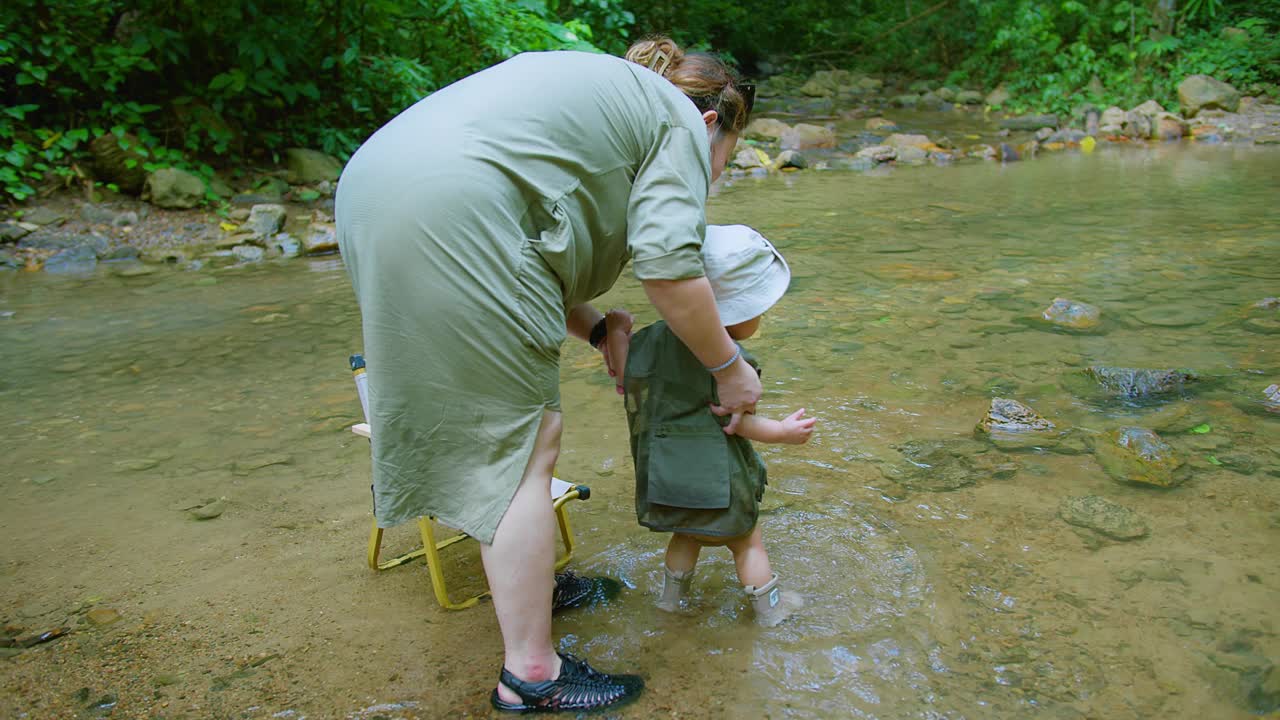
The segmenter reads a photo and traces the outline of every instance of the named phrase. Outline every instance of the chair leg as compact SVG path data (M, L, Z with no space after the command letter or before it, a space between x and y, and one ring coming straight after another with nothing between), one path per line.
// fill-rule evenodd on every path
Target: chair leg
M462 610L476 605L480 599L489 595L488 590L456 603L451 600L448 593L446 580L444 576L438 551L455 543L470 538L465 534L459 534L437 543L431 517L420 517L418 522L433 591L439 604L447 610Z

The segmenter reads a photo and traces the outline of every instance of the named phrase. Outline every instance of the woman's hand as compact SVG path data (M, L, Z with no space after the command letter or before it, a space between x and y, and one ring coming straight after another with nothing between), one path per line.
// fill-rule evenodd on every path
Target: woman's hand
M762 394L762 387L759 376L753 368L740 356L737 361L727 369L712 374L717 384L717 393L721 404L711 406L712 412L720 416L732 415L731 420L723 429L728 434L735 434L744 413L753 413L756 405Z
M605 314L606 332L605 340L600 346L610 376L614 378L616 391L619 395L624 394L624 377L630 338L634 322L633 316L627 311L620 309L614 309Z

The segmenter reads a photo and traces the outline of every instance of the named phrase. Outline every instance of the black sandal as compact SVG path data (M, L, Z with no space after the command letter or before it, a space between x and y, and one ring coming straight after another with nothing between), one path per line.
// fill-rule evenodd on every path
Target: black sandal
M552 610L554 612L564 609L575 608L606 601L618 595L622 586L618 581L603 577L587 577L578 575L572 571L556 574Z
M495 687L491 695L491 705L501 711L524 713L574 711L581 712L619 706L635 699L644 688L643 679L637 675L600 673L591 668L586 662L566 653L557 653L562 661L559 677L554 680L528 683L517 678L503 667L498 681L520 697L521 703L507 703L501 699Z

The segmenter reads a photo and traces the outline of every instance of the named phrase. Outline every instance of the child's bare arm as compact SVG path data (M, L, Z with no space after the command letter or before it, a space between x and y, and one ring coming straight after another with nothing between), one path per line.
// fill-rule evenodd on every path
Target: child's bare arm
M751 414L744 415L735 434L757 442L770 443L805 444L810 438L817 419L804 417L805 410L802 408L782 420L774 420Z
M611 376L614 377L616 390L619 395L624 394L624 377L631 333L633 325L633 319L629 312L619 309L615 309L606 314L606 327L605 354Z

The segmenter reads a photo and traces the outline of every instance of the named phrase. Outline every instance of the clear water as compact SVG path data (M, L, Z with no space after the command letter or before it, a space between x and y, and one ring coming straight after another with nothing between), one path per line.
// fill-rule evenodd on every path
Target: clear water
M772 479L761 520L776 571L809 602L796 619L771 631L753 627L727 551L705 550L689 611L672 617L654 609L665 537L636 527L631 509L625 421L610 382L586 347L565 347L565 433L558 475L595 491L572 512L580 547L574 568L623 578L629 589L611 604L556 618L561 645L603 668L638 668L652 689L626 716L826 718L1249 717L1276 687L1280 530L1280 417L1261 409L1261 389L1280 380L1280 338L1250 305L1280 294L1280 153L1240 148L1171 148L1043 157L1032 163L901 170L880 174L812 173L727 184L711 202L710 221L755 225L787 254L796 282L749 346L765 367L765 414L805 407L820 423L808 446L762 448ZM489 608L447 614L435 606L419 566L376 575L361 565L369 519L367 445L344 430L360 413L345 360L359 345L359 319L339 259L331 258L255 268L82 279L0 274L0 456L4 457L0 618L28 629L70 623L72 634L0 664L0 708L37 717L61 716L114 692L119 715L272 717L481 716L502 652ZM970 438L993 396L1017 398L1060 425L1095 435L1165 412L1184 412L1210 431L1165 435L1191 468L1190 480L1170 491L1115 483L1089 454L996 453L1017 472L947 493L907 491L880 473L904 442ZM1091 365L1192 369L1206 378L1188 391L1141 405L1102 403L1072 391L1068 378ZM1132 543L1103 542L1055 517L1064 497L1100 494L1145 516L1152 534ZM1104 325L1094 334L1057 333L1030 321L1057 296L1101 307ZM655 318L630 278L601 300ZM218 496L228 500L222 517L197 523L183 509ZM80 624L86 606L116 608L123 620L102 629ZM451 573L471 577L480 569L474 547L451 555ZM1222 456L1253 462L1248 475L1217 464ZM411 542L408 529L391 532L393 546Z

